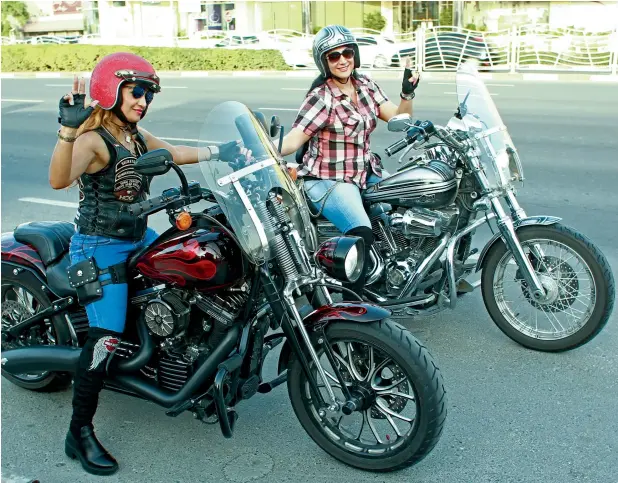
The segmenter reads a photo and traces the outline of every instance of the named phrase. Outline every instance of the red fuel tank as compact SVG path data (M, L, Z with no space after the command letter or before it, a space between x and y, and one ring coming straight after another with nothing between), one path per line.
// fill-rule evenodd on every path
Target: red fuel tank
M206 290L220 289L231 286L243 277L243 262L241 249L231 237L218 227L213 227L208 229L193 228L185 231L175 233L157 242L137 260L136 268L141 274L150 279L175 285L179 287Z

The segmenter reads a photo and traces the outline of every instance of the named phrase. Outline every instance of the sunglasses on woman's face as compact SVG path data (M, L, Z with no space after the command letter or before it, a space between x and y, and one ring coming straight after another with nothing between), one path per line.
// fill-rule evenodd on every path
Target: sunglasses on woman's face
M330 62L335 63L339 61L342 55L346 60L349 60L353 58L355 54L354 50L351 48L347 48L342 51L341 52L337 51L327 54L327 58Z
M135 85L132 90L132 94L135 99L140 99L145 95L147 105L151 103L154 97L154 92L146 87L139 85Z

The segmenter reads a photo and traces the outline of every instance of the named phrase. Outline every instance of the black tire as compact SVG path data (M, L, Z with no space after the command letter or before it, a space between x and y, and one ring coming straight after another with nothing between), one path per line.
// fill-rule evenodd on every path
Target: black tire
M4 301L6 292L13 286L22 287L30 293L40 306L41 310L50 306L51 302L46 293L42 290L40 282L33 275L23 272L18 275L14 275L11 267L3 266L2 272L1 293L1 300ZM42 378L29 381L21 378L17 375L13 375L2 369L2 376L14 384L22 388L34 391L43 392L51 392L65 390L71 383L72 376L66 373L50 372ZM58 345L67 344L70 339L70 335L68 327L65 321L59 317L53 317L51 320L54 331L54 336Z
M447 414L446 395L441 374L428 351L407 329L389 319L363 324L338 321L330 324L326 329L326 337L331 344L338 340L354 340L371 345L389 356L404 372L414 387L417 416L415 426L408 440L399 447L387 452L388 456L380 455L362 455L345 450L343 445L337 445L328 437L303 392L306 382L306 376L297 358L293 354L288 369L288 391L292 406L298 419L305 430L314 441L330 455L348 465L364 470L376 472L388 472L402 469L417 463L430 453L440 438Z
M613 309L615 298L615 284L611 268L605 256L589 239L572 228L560 224L524 226L516 231L521 242L537 238L554 240L567 246L576 252L586 263L590 269L595 282L596 290L596 304L590 318L577 332L564 338L556 340L540 340L522 333L510 324L499 309L493 294L493 284L494 274L501 259L507 251L506 245L501 239L489 250L483 268L481 280L481 286L484 303L491 317L498 327L509 337L516 342L530 349L547 352L558 352L574 349L587 343L600 333L608 321Z

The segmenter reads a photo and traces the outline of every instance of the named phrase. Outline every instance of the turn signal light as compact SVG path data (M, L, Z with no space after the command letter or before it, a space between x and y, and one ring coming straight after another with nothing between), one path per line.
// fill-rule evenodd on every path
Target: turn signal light
M293 181L296 181L298 176L297 173L297 169L293 167L288 167L287 169L290 176Z
M192 224L192 218L190 213L186 212L183 211L176 216L176 222L175 220L176 227L180 230L186 230L190 228Z

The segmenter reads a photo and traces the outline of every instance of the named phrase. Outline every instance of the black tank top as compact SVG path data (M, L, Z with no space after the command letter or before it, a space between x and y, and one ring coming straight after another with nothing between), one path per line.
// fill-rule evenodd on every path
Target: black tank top
M84 173L78 180L80 194L79 205L75 219L79 232L83 234L105 236L116 238L137 240L143 237L147 227L147 220L131 215L126 209L129 204L145 200L149 192L150 177L138 175L134 168L136 156L120 143L103 126L95 130L104 140L110 153L110 163L102 170L93 174ZM136 143L138 155L143 155L147 151L146 142L139 132L136 136Z

